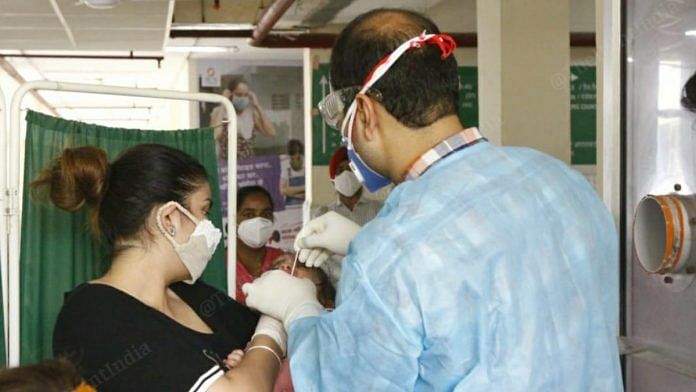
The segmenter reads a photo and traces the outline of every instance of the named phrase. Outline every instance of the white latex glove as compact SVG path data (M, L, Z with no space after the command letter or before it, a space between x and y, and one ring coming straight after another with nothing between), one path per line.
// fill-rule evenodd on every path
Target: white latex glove
M314 249L302 249L299 251L298 260L302 263L308 267L319 267L334 254L324 249L316 248Z
M316 287L310 279L300 279L279 270L273 270L263 274L252 283L243 284L242 290L246 297L246 305L283 322L286 330L295 319L320 315L324 309L316 297Z
M331 211L308 222L298 234L294 244L295 250L300 252L299 256L299 260L309 267L319 267L332 254L336 254L344 256L348 253L349 244L358 232L361 227L349 219L333 211Z
M251 340L258 335L266 335L275 341L281 349L284 357L286 353L287 341L287 334L283 325L280 321L263 313L260 318L253 336Z

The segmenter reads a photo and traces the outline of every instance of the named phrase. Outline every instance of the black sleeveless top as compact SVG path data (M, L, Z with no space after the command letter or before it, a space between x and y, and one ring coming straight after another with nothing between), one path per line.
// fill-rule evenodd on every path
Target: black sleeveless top
M82 284L67 294L55 326L53 338L54 355L66 357L75 363L85 379L99 391L204 391L227 371L222 361L233 349L244 349L254 332L259 317L257 313L234 301L224 293L202 282L191 285L177 283L169 286L183 301L187 303L212 330L214 334L206 334L192 330L116 288L101 284Z

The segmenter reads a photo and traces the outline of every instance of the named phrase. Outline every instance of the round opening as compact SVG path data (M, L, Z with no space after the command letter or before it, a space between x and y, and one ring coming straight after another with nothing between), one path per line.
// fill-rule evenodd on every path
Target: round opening
M633 239L638 260L646 271L654 273L659 271L666 251L666 221L662 210L658 202L653 198L649 197L642 200L637 207L634 224Z

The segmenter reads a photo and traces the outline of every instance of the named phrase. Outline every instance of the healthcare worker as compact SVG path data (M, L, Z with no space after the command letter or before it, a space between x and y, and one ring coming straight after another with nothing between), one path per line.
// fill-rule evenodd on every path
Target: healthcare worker
M359 231L347 219L330 212L308 223L296 241L306 264L317 264L326 252L345 253L336 309L328 314L317 304L311 282L280 272L268 272L244 288L248 305L284 321L289 334L289 352L293 384L298 391L617 391L622 388L617 339L618 315L618 245L613 219L587 181L560 161L532 149L496 146L483 139L476 128L463 129L457 114L458 79L453 40L426 18L410 11L374 10L355 18L340 35L331 54L332 97L338 102L325 102L323 111L329 122L344 119L342 130L354 168L370 191L397 182L379 215Z

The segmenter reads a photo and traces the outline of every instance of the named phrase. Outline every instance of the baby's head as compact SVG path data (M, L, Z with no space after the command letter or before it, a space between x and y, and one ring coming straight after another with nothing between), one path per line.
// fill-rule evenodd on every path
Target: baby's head
M298 261L294 272L294 276L311 280L315 285L317 289L317 299L325 308L334 308L336 292L327 275L322 269L314 267L308 267ZM282 270L289 274L291 273L294 260L294 256L280 257L273 263L272 268Z

